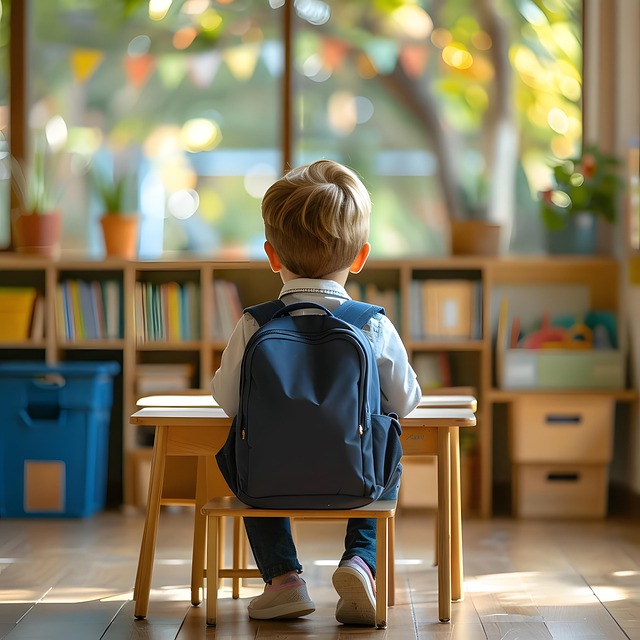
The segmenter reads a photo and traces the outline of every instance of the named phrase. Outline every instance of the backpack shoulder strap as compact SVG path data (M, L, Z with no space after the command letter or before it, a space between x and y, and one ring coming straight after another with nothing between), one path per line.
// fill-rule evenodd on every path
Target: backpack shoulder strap
M385 314L384 308L377 305L374 305L359 301L349 300L340 305L333 313L333 315L361 329L365 326L372 317L377 313Z
M280 299L271 301L245 308L243 312L251 314L261 327L269 321L271 320L274 314L285 306L283 302Z

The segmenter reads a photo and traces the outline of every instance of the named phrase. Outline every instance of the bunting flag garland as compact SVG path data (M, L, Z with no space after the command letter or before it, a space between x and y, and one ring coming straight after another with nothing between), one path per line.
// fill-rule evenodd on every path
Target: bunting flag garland
M150 75L155 67L155 59L150 53L137 56L133 56L127 55L124 62L127 75L129 81L134 87L139 88L145 85Z
M71 54L71 65L73 76L76 82L82 84L93 74L104 58L104 52L90 49L74 49Z

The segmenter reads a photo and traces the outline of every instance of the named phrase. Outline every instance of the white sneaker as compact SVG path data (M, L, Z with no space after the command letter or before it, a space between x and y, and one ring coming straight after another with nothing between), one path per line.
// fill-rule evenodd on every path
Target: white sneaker
M353 625L376 626L375 580L368 566L361 558L357 556L346 561L342 561L334 573L332 579L333 585L340 597L336 609L336 620L344 624Z
M315 605L309 596L305 581L296 574L292 574L292 576L279 586L266 585L263 594L253 599L248 608L249 618L262 620L295 618L310 614L315 611Z

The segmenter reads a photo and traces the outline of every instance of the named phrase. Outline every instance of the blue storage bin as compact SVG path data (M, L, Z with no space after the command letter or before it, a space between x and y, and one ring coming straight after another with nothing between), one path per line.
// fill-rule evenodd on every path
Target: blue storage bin
M0 362L0 404L2 415L0 430L0 517L86 517L105 508L110 414L113 400L113 377L121 370L118 362L65 362L50 366L40 362Z

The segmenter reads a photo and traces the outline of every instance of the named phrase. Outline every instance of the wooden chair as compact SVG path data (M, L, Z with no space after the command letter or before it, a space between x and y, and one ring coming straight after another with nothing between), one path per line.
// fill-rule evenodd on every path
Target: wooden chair
M261 509L249 507L235 498L212 498L202 509L202 514L207 517L207 552L206 581L206 623L213 626L217 625L217 594L220 577L242 578L256 575L256 570L240 568L234 557L234 569L220 569L219 527L221 518L228 517L238 518L247 517L281 517L315 519L373 518L377 520L376 534L377 539L376 556L376 627L387 628L387 607L389 596L389 565L391 524L395 515L396 501L377 501L363 507L347 510L306 510L284 509Z

